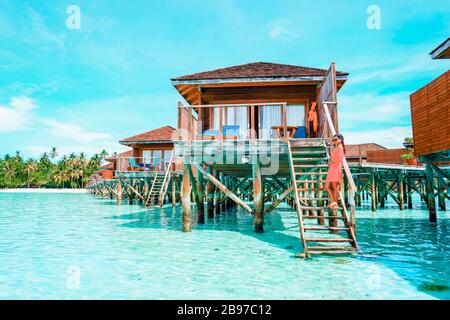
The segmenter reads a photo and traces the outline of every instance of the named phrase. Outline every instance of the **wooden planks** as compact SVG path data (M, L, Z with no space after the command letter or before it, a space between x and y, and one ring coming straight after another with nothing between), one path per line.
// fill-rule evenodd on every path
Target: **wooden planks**
M450 149L450 70L442 75L414 93L410 96L411 110L415 152L417 156L443 151Z

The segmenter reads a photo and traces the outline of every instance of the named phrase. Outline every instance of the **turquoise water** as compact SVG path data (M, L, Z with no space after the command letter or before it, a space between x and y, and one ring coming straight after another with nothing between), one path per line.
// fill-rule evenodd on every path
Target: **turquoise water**
M146 210L139 206L116 206L113 201L99 199L87 194L13 194L0 194L0 299L117 299L121 298L144 299L391 299L450 299L449 247L450 243L448 212L439 212L439 224L433 225L428 222L426 210L418 203L415 210L400 212L393 207L371 213L366 207L358 211L358 237L362 252L359 256L319 257L309 260L295 258L295 253L301 250L295 213L285 206L266 217L265 234L254 234L251 217L239 210L226 213L202 226L194 226L192 233L180 233L180 211L171 207Z

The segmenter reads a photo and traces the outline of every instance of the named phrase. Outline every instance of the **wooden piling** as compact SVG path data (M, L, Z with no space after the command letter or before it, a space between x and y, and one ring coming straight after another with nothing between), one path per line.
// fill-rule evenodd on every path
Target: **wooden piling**
M189 175L189 169L188 164L183 164L183 173L181 189L181 202L182 224L182 232L191 232L191 220L190 201L191 187Z
M214 210L215 208L215 213L216 215L220 215L221 213L221 207L220 202L221 198L221 194L220 190L216 187L215 188L214 201L215 205ZM220 181L220 174L218 170L214 170L214 177L218 180Z
M214 186L213 184L209 179L206 186L207 200L207 214L208 218L213 218L214 216ZM213 170L212 166L208 166L208 173L212 175L213 174Z
M398 175L398 183L397 187L398 191L398 196L399 208L400 210L404 210L404 190L403 177L402 175Z
M122 194L123 192L121 179L119 178L117 182L117 205L121 205L122 203Z
M430 222L437 222L436 208L434 191L434 180L433 173L431 165L431 163L427 162L426 165L426 186L427 204L429 212L429 218Z
M375 212L377 208L376 207L376 185L375 187L376 182L375 178L375 175L372 171L371 178L371 210Z
M176 184L173 176L172 178L172 183L171 181L172 189L171 187L172 195L172 200L171 198L172 202L172 206L176 206L177 201L176 188Z
M411 186L411 180L409 174L406 181L407 197L407 203L408 209L413 209L412 196L413 191L414 191L412 187Z
M264 222L264 194L263 183L261 173L261 169L259 159L255 159L252 165L253 186L254 208L254 231L261 234L264 230L263 226Z
M204 180L202 172L199 170L197 170L197 197L197 206L198 222L199 224L203 224L205 223L204 204L204 192L203 190Z
M446 200L445 193L445 187L440 178L438 181L438 205L440 210L442 211L446 211L446 207L445 198Z

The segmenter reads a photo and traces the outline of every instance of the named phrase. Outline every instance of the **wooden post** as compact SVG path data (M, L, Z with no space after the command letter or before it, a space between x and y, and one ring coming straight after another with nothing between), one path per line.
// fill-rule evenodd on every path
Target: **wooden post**
M122 191L123 193L122 187L122 183L120 177L117 182L117 205L121 205L122 203Z
M385 208L386 193L387 193L386 189L386 185L384 181L383 182L383 178L380 174L378 181L378 186L380 202L380 206L381 208Z
M220 204L221 194L220 190L216 187L214 188L215 192L214 197L214 201L215 207L214 207L216 216L221 214L221 206ZM220 181L220 174L218 170L214 170L214 177L218 180Z
M208 218L213 218L214 216L214 186L213 184L209 179L206 186L207 198L207 214ZM208 173L211 174L213 173L213 170L212 166L208 166Z
M413 209L412 196L413 191L414 191L410 184L411 184L411 179L409 175L408 174L406 187L407 189L407 201L408 209Z
M438 179L438 201L439 209L442 211L446 211L446 205L445 201L446 197L445 196L445 187L441 180L442 179Z
M221 193L221 209L222 211L226 211L226 207L225 202L226 197L224 193ZM224 185L228 188L227 182L226 178L223 173L220 176L222 180Z
M198 223L200 224L204 224L205 220L204 207L204 196L203 187L204 181L202 172L199 170L197 170L197 195L198 199L197 201L198 219Z
M264 192L260 166L259 159L255 159L252 165L253 186L254 204L254 231L261 234L264 230L263 226L264 222Z
M402 210L404 210L404 190L403 177L400 173L400 175L398 175L398 186L397 184L398 191L399 209Z
M371 210L375 212L376 210L376 190L375 183L376 185L375 175L372 171L371 176L372 181L371 184Z
M175 206L176 206L177 201L176 190L176 184L173 176L172 178L172 182L171 180L172 188L172 205Z
M338 219L330 218L329 221L329 227L338 227ZM329 209L329 216L332 217L337 217L338 215L338 210L336 209ZM340 231L334 230L333 230L329 232L331 233L338 234L339 232Z
M181 191L181 201L182 223L182 232L191 232L191 219L190 202L191 188L189 174L189 169L188 164L183 164L183 173Z
M426 188L427 200L427 204L429 211L429 218L430 222L437 222L436 209L435 201L434 188L434 179L432 170L431 163L427 162L426 165Z

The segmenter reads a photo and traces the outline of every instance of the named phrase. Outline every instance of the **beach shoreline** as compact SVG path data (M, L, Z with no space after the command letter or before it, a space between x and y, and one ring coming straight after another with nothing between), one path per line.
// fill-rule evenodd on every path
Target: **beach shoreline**
M13 189L0 189L0 193L87 193L87 189L66 189L46 188L15 188Z

